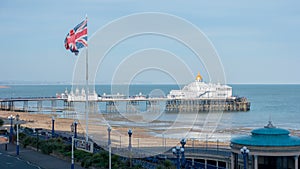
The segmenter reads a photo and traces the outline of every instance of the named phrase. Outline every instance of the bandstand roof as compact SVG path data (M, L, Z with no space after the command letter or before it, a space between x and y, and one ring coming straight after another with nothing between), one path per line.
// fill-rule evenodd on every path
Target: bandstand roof
M231 143L236 144L238 144L248 146L255 146L262 147L260 146L269 147L277 147L296 146L300 146L300 137L292 136L288 135L291 133L288 130L274 127L270 121L269 124L263 128L260 128L252 130L251 135L236 137L231 139Z

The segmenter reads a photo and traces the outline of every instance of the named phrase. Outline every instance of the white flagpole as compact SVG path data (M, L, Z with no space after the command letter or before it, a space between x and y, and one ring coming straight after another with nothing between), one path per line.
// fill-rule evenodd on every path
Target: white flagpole
M86 122L86 142L88 142L88 130L89 114L89 106L88 97L89 93L88 80L88 69L89 71L88 66L88 46L86 46L86 87L85 91L86 91L85 93L86 97L85 106ZM86 19L87 21L87 17L86 15Z

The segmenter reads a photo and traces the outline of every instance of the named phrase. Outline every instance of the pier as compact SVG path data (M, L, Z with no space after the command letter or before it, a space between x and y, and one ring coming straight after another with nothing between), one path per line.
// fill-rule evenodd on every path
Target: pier
M163 111L167 113L190 112L205 112L213 110L220 111L250 111L250 103L247 98L241 97L232 97L224 99L208 98L177 99L165 98L135 97L110 97L106 97L97 97L89 100L89 107L95 111L99 111L105 113L116 113L121 110L127 112L135 113L142 112L159 112ZM61 111L74 111L74 107L75 103L84 103L84 99L75 99L55 97L26 97L22 98L8 98L0 99L0 110L11 111L24 111L22 112L35 111L37 112L42 111L50 111L54 112Z
M61 101L62 102L65 100L55 97L22 97L24 98L19 97L17 98L1 98L0 101L0 110L11 111L19 111L23 112L38 111L50 111L54 112L58 111L62 111L66 110L65 107L58 107L57 104L57 102ZM45 102L49 103L45 105ZM34 104L37 106L32 106Z
M232 87L224 84L205 83L202 78L199 72L196 77L195 81L185 86L180 90L171 90L166 97L158 97L160 96L153 97L140 94L133 96L126 96L118 93L107 95L105 93L101 96L97 94L95 90L86 92L85 88L79 89L78 87L70 92L66 91L60 94L56 94L56 97L42 97L14 98L0 99L0 109L2 110L15 111L13 110L22 111L34 111L51 110L52 112L69 110L71 111L75 111L75 104L85 103L87 98L90 112L113 113L124 112L133 113L148 112L185 113L193 113L215 111L227 111L231 112L238 111L250 111L250 102L244 97L237 97L232 95ZM35 109L29 109L29 101L31 106L33 101L36 103ZM43 102L48 102L48 105L44 106ZM15 103L19 103L17 110L15 104Z

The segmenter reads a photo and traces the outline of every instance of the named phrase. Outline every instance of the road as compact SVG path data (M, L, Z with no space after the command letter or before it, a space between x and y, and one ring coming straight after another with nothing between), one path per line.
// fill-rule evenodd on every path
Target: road
M7 149L6 151L5 148L3 144L1 145L0 143L0 169L47 169L70 168L71 166L71 161L69 160L67 161L54 157L50 155L43 154L32 149L28 149L26 148L20 147L20 154L17 158L16 153L16 145L12 144L8 144ZM84 169L79 165L75 164L75 168L78 169Z
M9 155L10 154L2 153L0 151L0 168L3 169L34 169L40 169L40 167L36 166L35 165L21 159L17 157Z

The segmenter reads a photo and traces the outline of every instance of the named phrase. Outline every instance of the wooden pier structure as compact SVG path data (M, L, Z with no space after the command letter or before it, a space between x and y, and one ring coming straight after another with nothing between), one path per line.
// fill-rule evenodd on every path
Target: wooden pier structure
M63 108L58 108L57 106L57 102L59 101L63 101L65 100L54 97L26 97L22 98L18 97L19 98L6 98L0 99L0 110L11 111L20 111L24 112L35 111L40 111L49 110L54 112L58 111L62 111L65 109ZM30 110L29 102L34 103L35 101L36 105L37 106L33 106L35 110L31 109ZM50 102L51 105L46 107L44 105L43 107L43 102ZM16 106L16 103L20 103L23 105L21 106Z
M132 97L126 98L99 98L96 100L89 100L89 107L94 111L104 110L104 113L116 113L120 111L120 110L128 112L137 113L142 111L151 112L165 111L166 113L189 112L205 112L213 110L222 111L250 111L250 103L247 98L241 97L233 97L225 99L207 98L180 99L160 98ZM84 103L84 100L76 101L71 101L66 98L48 97L30 97L26 98L10 98L0 99L0 110L13 111L21 111L25 112L32 111L45 111L45 110L54 112L61 111L74 111L74 107L76 102L80 102ZM62 102L60 107L57 106L58 102ZM36 106L29 107L29 101L31 106L36 103ZM47 106L44 105L44 102L48 102ZM15 106L17 102L19 106Z

